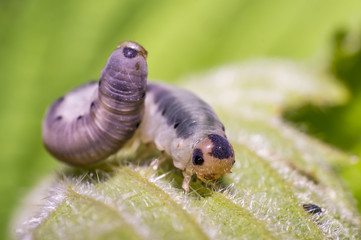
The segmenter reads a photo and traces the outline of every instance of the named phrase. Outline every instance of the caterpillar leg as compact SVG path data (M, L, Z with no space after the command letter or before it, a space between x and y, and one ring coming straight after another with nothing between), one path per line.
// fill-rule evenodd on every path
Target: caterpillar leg
M161 153L157 158L153 159L151 163L150 162L150 167L154 168L153 169L153 170L157 170L160 165L166 160L167 160L168 157L166 153L165 152L161 152Z
M182 187L186 192L190 192L189 186L193 172L192 172L185 170L182 172L184 177L182 185Z

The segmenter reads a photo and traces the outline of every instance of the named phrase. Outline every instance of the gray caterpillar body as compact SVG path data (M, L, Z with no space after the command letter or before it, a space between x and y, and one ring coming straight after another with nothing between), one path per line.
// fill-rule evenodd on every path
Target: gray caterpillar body
M193 174L203 181L214 180L229 172L234 163L234 151L225 134L224 127L210 106L190 92L164 84L149 83L147 92L147 67L146 60L147 52L139 45L133 42L123 42L110 56L98 82L86 84L70 92L56 101L50 106L43 123L43 138L44 144L50 153L58 159L73 165L88 165L99 161L118 151L132 136L139 126L139 135L144 143L154 142L158 149L172 157L175 166L183 171L184 179L182 187L189 192L189 184Z
M50 153L60 160L73 165L86 165L94 163L103 159L114 153L126 143L133 135L140 123L144 112L144 100L146 91L147 71L146 59L147 53L144 48L133 42L123 42L118 47L110 56L106 65L101 74L99 82L87 84L76 89L54 102L47 112L43 125L43 138L44 144Z
M144 118L140 127L140 134L143 142L154 142L158 149L165 152L172 157L174 165L183 171L184 179L182 187L189 192L189 183L192 175L195 173L200 180L207 181L217 179L226 173L229 173L235 161L233 148L227 139L224 131L224 127L210 106L191 92L164 84L149 83L148 88L145 106L145 111Z

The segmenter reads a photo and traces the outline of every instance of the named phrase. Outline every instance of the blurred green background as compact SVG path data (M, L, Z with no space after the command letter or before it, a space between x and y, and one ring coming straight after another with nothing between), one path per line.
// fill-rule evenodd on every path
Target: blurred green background
M354 0L336 1L327 0L311 1L262 0L180 1L120 1L114 0L98 1L92 0L64 1L40 0L1 0L0 5L0 71L1 75L0 96L1 103L0 116L0 239L5 238L12 212L35 183L61 165L45 152L41 139L41 121L47 106L55 99L70 89L88 80L97 78L109 55L120 41L131 40L141 43L148 51L149 78L175 82L179 77L227 63L265 57L280 57L312 64L316 67L323 67L340 79L350 90L350 100L342 106L307 106L286 111L285 118L306 131L344 150L361 155L361 56L358 32L361 21L361 1ZM361 164L357 168L351 167L341 173L350 189L361 203Z

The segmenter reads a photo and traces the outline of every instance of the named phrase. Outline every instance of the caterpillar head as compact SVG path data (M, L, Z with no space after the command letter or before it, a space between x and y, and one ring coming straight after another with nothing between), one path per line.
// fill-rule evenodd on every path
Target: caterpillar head
M199 141L194 147L192 157L192 161L193 167L198 178L203 181L207 181L214 180L220 178L223 174L229 173L235 161L233 148L226 138L219 135L214 134L210 134Z

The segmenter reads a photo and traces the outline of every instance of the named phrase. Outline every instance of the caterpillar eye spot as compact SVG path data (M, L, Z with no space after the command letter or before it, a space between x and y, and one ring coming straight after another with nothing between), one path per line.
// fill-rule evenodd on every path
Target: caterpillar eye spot
M133 58L137 56L138 52L137 50L131 48L125 47L123 50L123 55L127 58Z
M193 154L193 156L192 161L194 165L202 165L204 162L203 154L201 150L199 149L194 149Z
M226 159L232 156L233 154L232 148L230 146L227 140L223 137L218 135L213 134L209 134L211 135L208 135L209 139L212 141L213 145L212 152L211 150L210 155L215 157L219 159Z
M62 118L62 116L57 116L55 120L58 121L60 121Z
M101 85L102 80L99 80L98 86L100 87Z
M81 116L80 114L77 118L77 120L79 120L83 118L82 114Z
M177 124L174 124L174 129L176 129L179 125L179 123L175 123Z
M138 122L137 123L135 127L138 128L140 126L141 122L140 121Z
M135 65L136 70L139 70L140 68L139 62L138 61Z

